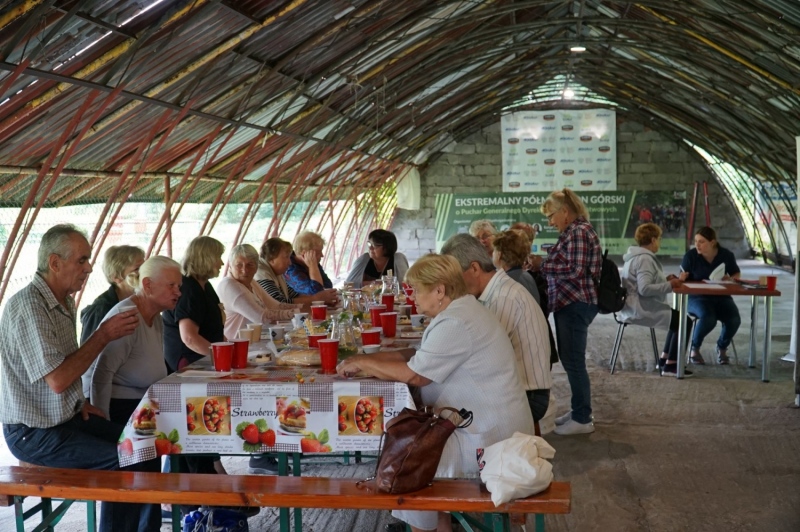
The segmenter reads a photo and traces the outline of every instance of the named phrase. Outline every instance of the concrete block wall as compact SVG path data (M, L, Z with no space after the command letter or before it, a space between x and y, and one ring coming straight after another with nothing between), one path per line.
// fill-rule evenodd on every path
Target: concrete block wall
M713 176L706 169L699 156L685 144L672 140L641 124L618 117L617 134L618 158L618 190L685 190L689 208L695 181L708 181L712 226L719 230L721 244L743 258L750 253L742 226L731 203ZM502 184L500 123L498 122L444 149L421 174L421 208L418 212L399 209L391 228L398 238L399 249L412 261L435 249L435 195L442 193L463 194L485 192L501 192ZM701 195L699 199L695 227L706 225Z

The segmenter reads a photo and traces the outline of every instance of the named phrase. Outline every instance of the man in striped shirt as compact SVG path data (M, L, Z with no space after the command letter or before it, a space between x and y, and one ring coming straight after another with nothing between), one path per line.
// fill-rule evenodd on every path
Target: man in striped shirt
M494 313L508 334L515 352L518 373L525 387L534 421L538 422L545 414L548 406L552 380L550 368L550 348L547 325L540 307L524 287L501 270L496 270L484 248L476 238L466 234L458 234L450 238L442 248L442 253L455 257L460 263L468 292L475 296L483 305Z

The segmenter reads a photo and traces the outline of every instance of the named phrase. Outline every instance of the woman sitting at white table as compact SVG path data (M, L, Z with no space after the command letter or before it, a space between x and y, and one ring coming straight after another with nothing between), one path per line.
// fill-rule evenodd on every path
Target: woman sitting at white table
M418 260L408 271L406 281L414 288L416 304L419 311L432 319L422 338L421 347L415 352L410 349L352 356L339 364L338 373L343 376L353 376L361 372L386 380L398 381L419 387L425 406L463 408L473 412L474 420L470 426L454 432L446 444L436 474L440 478L470 478L479 476L476 450L511 437L516 432L534 435L534 426L524 389L517 375L514 351L506 333L493 314L467 293L460 265L454 257L430 254ZM433 530L450 530L450 515L444 512L394 511L393 515L408 523L414 531Z

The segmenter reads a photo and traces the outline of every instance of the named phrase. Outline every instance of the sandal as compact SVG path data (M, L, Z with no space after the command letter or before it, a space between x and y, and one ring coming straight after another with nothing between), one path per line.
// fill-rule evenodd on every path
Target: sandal
M717 362L718 360L719 365L728 365L729 363L729 358L727 355L727 349L723 350L718 347L720 346L716 346Z
M698 365L705 365L705 362L700 352L692 349L691 353L690 360L693 364Z

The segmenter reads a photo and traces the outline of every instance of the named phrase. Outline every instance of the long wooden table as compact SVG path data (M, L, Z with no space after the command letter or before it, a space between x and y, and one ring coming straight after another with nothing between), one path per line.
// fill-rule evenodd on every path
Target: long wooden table
M692 295L721 296L751 296L751 331L748 364L751 368L755 367L755 355L757 338L758 304L759 298L763 297L765 302L765 312L764 339L762 359L762 382L769 382L769 363L768 359L771 347L772 297L781 297L781 292L777 290L770 290L763 288L751 288L735 282L720 284L710 284L699 282L689 282L675 288L674 292L677 296L677 303L680 316L678 335L678 365L676 375L679 380L684 378L685 366L688 361L686 346L688 306L688 296Z

